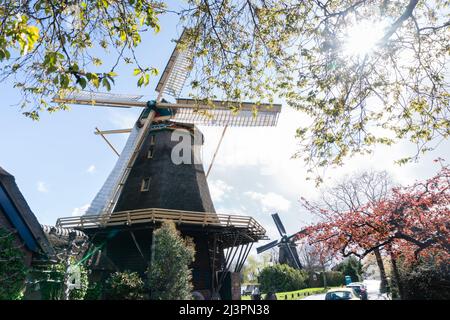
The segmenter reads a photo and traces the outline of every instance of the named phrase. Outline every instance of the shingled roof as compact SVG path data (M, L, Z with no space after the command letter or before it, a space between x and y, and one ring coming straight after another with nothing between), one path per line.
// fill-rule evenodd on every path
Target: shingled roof
M40 254L43 254L49 258L53 258L55 253L34 213L32 212L16 183L14 177L1 167L0 168L0 207L13 227L15 228L28 249L33 252Z

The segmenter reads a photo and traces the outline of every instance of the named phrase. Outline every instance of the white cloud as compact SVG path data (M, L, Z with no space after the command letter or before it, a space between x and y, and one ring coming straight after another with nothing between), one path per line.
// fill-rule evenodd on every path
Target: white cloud
M88 173L89 173L93 174L96 170L96 169L95 165L90 165L86 171Z
M312 199L316 198L320 193L313 180L306 180L308 168L302 159L291 158L300 148L299 141L295 136L296 128L308 121L304 114L291 108L284 106L279 118L278 126L274 128L268 127L260 128L230 127L225 135L212 171L211 178L222 179L226 177L227 181L243 181L251 180L255 186L250 190L257 190L263 192L274 191L292 201L292 206L298 207L293 203L301 197ZM438 169L431 160L449 153L450 147L450 142L444 140L435 151L423 155L418 163L410 163L403 166L395 165L395 161L405 156L409 156L416 151L415 146L405 141L401 142L390 147L386 146L377 146L372 154L353 157L345 160L344 165L334 168L321 169L317 171L324 179L323 187L331 185L345 175L369 169L378 170L387 170L393 177L396 182L405 185L410 184L419 179L425 179L433 175ZM205 166L210 162L215 151L223 129L214 127L200 127L201 131L205 134L205 142L203 153ZM264 188L258 188L261 181L265 181ZM238 190L241 183L232 183ZM245 170L253 174L242 173ZM251 171L256 167L258 172ZM310 177L315 177L313 172Z
M259 201L262 208L264 212L277 211L275 212L281 211L285 212L289 210L291 203L290 201L281 195L271 192L265 193L265 194L257 192L251 191L243 193L251 198L251 199Z
M234 189L233 188L233 187L229 185L222 180L213 180L208 183L211 196L214 202L219 202L223 200L223 199L227 197L227 192L229 192Z
M37 184L37 190L42 193L48 193L48 189L45 182L41 181L40 180Z
M72 214L72 216L79 216L84 214L87 210L89 208L90 204L86 204L82 206L78 208L78 207L73 209Z

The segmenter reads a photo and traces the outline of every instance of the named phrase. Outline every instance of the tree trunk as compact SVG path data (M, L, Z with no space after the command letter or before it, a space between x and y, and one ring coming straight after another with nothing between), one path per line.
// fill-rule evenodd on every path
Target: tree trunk
M377 263L379 270L381 279L380 292L382 293L386 293L387 285L387 280L386 273L381 255L379 248L378 248L374 250L374 254L376 258Z
M323 280L324 288L327 288L327 284L326 273L325 267L326 266L322 265L323 273Z
M401 281L400 275L397 264L396 260L392 253L391 254L391 261L393 273L395 280L396 286L397 286L400 299L403 300L405 296L404 295L403 287Z

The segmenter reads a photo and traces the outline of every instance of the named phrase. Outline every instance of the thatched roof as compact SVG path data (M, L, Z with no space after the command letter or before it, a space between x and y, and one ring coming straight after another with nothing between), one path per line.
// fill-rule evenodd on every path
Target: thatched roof
M35 215L31 210L19 189L15 181L15 178L0 166L0 207L13 227L15 228L28 249L33 252L46 255L49 259L54 257L54 251Z
M42 228L54 250L58 252L59 251L66 248L72 240L75 240L75 243L80 243L88 240L88 236L81 231L69 228L64 228L46 225L42 225Z
M180 141L172 141L172 132L176 129L184 129L186 133L192 135L196 129L193 125L177 123L166 126L164 122L161 127L155 126L148 134L131 169L115 208L114 212L139 209L156 208L215 213L202 163L178 164L173 163L171 156L174 148ZM191 139L192 146L196 143L198 148L192 148L198 152L203 142L203 135L198 131L199 139ZM150 179L149 191L141 191L141 187L144 179ZM149 149L153 149L153 158L148 158ZM154 140L149 136L154 135ZM191 153L191 161L193 156Z

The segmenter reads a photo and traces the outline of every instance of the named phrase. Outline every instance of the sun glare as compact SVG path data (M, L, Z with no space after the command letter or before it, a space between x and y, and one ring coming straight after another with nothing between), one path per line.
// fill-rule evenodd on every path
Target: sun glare
M363 21L355 24L350 28L349 28L345 34L344 43L344 54L350 56L363 56L369 53L374 50L378 43L383 37L385 33L386 25L388 25L384 22Z

